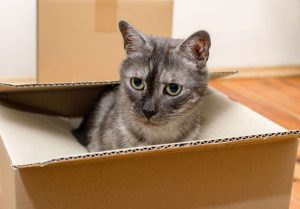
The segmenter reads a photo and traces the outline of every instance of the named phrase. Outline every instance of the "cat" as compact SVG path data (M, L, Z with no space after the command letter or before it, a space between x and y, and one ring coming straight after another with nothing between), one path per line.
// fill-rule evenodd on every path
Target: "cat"
M72 131L80 143L86 146L88 150L92 152L159 144L185 141L196 140L201 131L200 127L201 113L201 103L207 89L208 75L206 64L209 56L209 50L211 43L209 34L205 31L199 31L193 34L184 40L158 37L147 35L137 30L131 25L125 21L119 21L119 28L123 38L126 56L121 65L120 72L121 82L119 86L103 93L91 111L85 117L79 128Z

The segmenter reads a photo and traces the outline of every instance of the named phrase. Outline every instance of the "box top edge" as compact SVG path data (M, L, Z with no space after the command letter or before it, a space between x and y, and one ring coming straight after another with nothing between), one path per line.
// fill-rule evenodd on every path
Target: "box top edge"
M4 86L4 91L11 89L31 89L42 88L65 87L86 86L96 86L109 85L118 84L121 82L117 80L114 81L92 81L72 82L65 82L37 83L26 83L0 82L0 88ZM209 80L213 80L229 76L238 73L238 71L224 71L220 72L213 72L209 73L208 78L209 76Z
M231 71L227 71L213 72L209 72L208 77L209 80L215 80L221 78L226 77L239 73L239 71L237 70L233 70Z
M23 83L25 84L19 83L18 84L12 83L6 83L0 82L0 86L16 88L27 88L46 87L57 87L76 86L94 86L103 85L118 84L121 82L119 81L83 81L81 82L60 82L54 83L56 82L48 83Z
M38 167L43 167L60 163L64 163L78 161L84 159L90 160L100 158L104 159L106 157L115 157L129 154L138 153L149 153L152 151L165 151L178 150L183 148L202 147L206 145L212 146L213 145L229 145L251 143L259 143L272 140L285 139L300 138L300 129L298 130L292 130L280 132L275 132L263 134L250 135L234 137L224 138L210 139L200 140L185 142L172 143L168 144L154 145L115 150L104 151L100 152L95 152L77 155L68 156L59 158L52 159L47 161L28 164L12 165L12 168L17 169L31 168Z

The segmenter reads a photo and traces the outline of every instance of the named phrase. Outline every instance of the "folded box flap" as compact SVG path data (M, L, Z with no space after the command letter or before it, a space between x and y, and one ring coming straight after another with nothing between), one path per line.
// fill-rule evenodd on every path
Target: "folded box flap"
M268 143L285 140L296 139L300 137L300 130L290 130L292 131L281 132L262 134L242 136L238 137L222 138L214 139L198 140L194 141L166 144L150 146L139 147L124 149L105 151L101 152L89 153L67 156L56 158L46 161L27 164L13 164L12 167L18 169L22 169L36 167L42 167L54 165L62 163L69 163L81 161L86 160L101 160L124 157L137 157L141 155L151 155L166 154L172 152L187 152L195 150L207 149L226 148L233 146L237 146L253 144L264 143Z
M92 88L102 86L110 85L119 84L119 81L89 81L87 82L68 82L48 83L12 83L8 82L6 83L0 82L0 91L1 93L10 92L17 92L36 91L41 91L58 90L73 89L88 88Z
M44 113L44 114L64 116L70 117L71 116L80 116L84 115L100 93L108 88L112 88L118 85L120 81L103 81L99 82L82 82L60 83L47 83L25 84L18 84L0 83L0 99L6 102L7 105L12 106L17 109L26 110L32 112ZM232 71L228 72L213 72L209 74L209 78L212 80L228 76L237 73L236 71Z
M208 76L209 78L209 80L214 80L230 76L238 73L238 71L225 71L223 72L210 72Z
M50 115L63 116L80 116L84 115L93 103L97 98L99 94L108 89L116 86L118 82L95 82L91 83L84 83L82 86L81 83L55 84L38 84L24 85L10 86L10 88L16 89L24 89L22 91L5 91L0 94L0 98L3 104L13 108L25 111L32 112L41 113Z
M88 82L82 81L84 82L69 82L47 83L19 83L9 82L3 83L5 82L0 82L0 92L10 92L21 91L46 90L48 91L53 89L54 90L68 89L81 88L85 88L110 85L118 84L121 82L117 81L86 81ZM223 72L210 72L208 76L209 80L213 80L218 79L232 75L238 73L238 71L225 71Z

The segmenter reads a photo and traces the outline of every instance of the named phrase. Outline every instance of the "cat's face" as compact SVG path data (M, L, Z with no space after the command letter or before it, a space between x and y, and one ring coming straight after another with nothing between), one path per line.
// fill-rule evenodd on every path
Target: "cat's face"
M190 110L194 108L203 97L207 86L207 70L205 65L208 58L208 50L210 46L210 42L208 34L204 30L194 34L184 41L180 40L166 39L146 36L138 32L126 22L120 22L120 27L124 40L127 56L124 61L121 68L121 87L126 99L124 99L125 104L137 119L143 123L153 126L160 126L172 121L186 116Z

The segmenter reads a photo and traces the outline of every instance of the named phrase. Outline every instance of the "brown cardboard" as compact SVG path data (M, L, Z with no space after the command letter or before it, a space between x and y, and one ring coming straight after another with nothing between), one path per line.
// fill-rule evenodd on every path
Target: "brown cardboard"
M88 209L101 208L122 209L137 208L150 209L157 208L172 209L215 208L238 209L242 208L249 209L261 208L268 209L287 209L290 195L290 187L293 170L292 166L295 154L296 140L290 140L273 143L267 143L245 146L197 150L151 154L134 154L128 157L99 159L83 162L52 165L41 167L20 169L16 178L19 197L30 194L29 198L17 199L17 208L26 208L61 209L70 208L75 209L83 208ZM272 159L265 153L272 153Z
M233 101L215 90L210 89L204 101L202 133L197 141L176 143L101 152L89 153L75 140L70 131L77 120L73 115L81 115L91 103L80 103L81 97L70 92L83 92L88 96L84 99L91 102L95 92L107 88L112 88L116 83L88 83L58 84L8 85L8 89L0 94L0 194L0 208L23 209L63 209L67 208L78 209L92 209L96 208L115 209L129 209L136 208L151 209L156 208L169 209L192 209L196 208L239 209L288 209L297 145L297 139L300 135L300 130L288 131L246 107ZM57 111L53 116L32 112L36 108L50 111L49 107ZM70 98L77 106L80 111L68 112L74 103L69 103ZM26 112L15 107L26 103ZM65 96L52 97L60 94Z
M124 52L122 38L118 31L117 23L121 19L125 19L137 27L144 32L162 36L171 37L173 0L146 0L142 1L132 0L75 0L71 1L67 0L54 1L50 0L38 0L38 78L39 82L59 82L107 80L115 80L119 79L119 66L124 56Z
M95 11L95 31L100 32L116 32L116 28L115 27L117 24L117 17L118 13L117 9L118 5L118 1L116 0L96 0Z
M12 208L12 209L17 207L15 207L16 199L15 193L14 176L14 169L11 168L12 163L6 150L0 135L0 157L1 161L0 166L0 209Z

